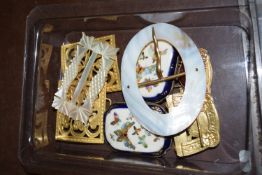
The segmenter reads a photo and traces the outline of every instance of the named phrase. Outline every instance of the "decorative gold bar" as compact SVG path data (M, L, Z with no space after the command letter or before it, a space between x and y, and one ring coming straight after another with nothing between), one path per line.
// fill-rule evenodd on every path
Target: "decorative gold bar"
M186 75L184 74L186 73L178 73L180 74L171 75L173 76L164 77L160 79L148 81L141 83L138 84L138 87L142 87L156 84L162 82L166 81L170 81L176 78L178 78Z

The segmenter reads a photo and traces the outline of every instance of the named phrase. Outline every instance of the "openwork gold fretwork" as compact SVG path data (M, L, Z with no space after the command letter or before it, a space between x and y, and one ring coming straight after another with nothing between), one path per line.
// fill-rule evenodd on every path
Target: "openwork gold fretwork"
M82 123L80 121L76 121L71 119L63 114L59 112L57 112L56 134L56 139L58 140L75 142L86 143L104 143L103 126L103 115L105 111L105 110L106 85L104 87L100 93L98 98L94 103L93 110L93 114L90 118L89 121L86 126Z
M121 89L121 84L119 70L117 61L115 61L112 66L112 67L109 71L107 77L107 85L106 89L108 93L113 92L120 91ZM77 43L73 43L71 44L67 44L62 46L61 49L61 69L63 73L65 70L71 62L72 58L73 59L76 49ZM111 46L116 47L115 40L115 36L113 35L109 35L107 36L96 38L96 41L108 42Z
M188 156L216 146L220 143L220 136L219 132L220 130L218 113L217 113L211 93L212 73L212 69L210 61L210 58L205 49L200 49L200 52L203 59L205 66L206 74L207 82L206 80L207 86L206 97L202 108L197 118L190 127L183 132L178 135L174 137L175 147L176 152L179 157ZM179 92L171 95L167 97L167 106L169 107L173 106L177 106L181 99L183 95L183 88L181 87Z
M113 92L121 90L121 85L118 64L116 60L107 75L107 80L104 87L99 94L97 99L95 101L92 109L92 114L89 119L87 125L85 125L79 121L72 120L67 116L57 111L56 130L56 140L75 142L86 143L104 143L103 124L103 116L105 111L106 103L106 93ZM76 50L77 43L62 45L61 50L61 67L62 73L67 69L71 62L75 54ZM92 67L92 71L89 76L86 82L85 86L81 92L81 94L77 100L77 105L82 105L88 91L92 77L97 73L101 66L101 55L98 55ZM71 84L67 93L68 100L71 100L74 91L81 76L90 55L90 51L88 51L85 56L82 60L79 69L78 74L74 81ZM111 46L115 47L115 35L103 36L105 37L96 38L97 41L108 42Z

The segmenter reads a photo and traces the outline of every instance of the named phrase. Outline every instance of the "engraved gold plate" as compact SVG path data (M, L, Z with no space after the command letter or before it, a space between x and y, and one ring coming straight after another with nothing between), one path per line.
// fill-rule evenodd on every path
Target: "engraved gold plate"
M176 152L179 157L187 156L198 153L207 149L214 147L218 145L220 141L220 127L218 114L211 94L212 72L212 67L210 62L210 58L205 49L200 49L200 52L205 65L206 74L207 82L206 80L207 87L205 100L202 108L197 118L190 127L178 135L174 137L175 147ZM183 95L183 89L181 88L179 93L176 93L167 97L167 104L168 108L171 106L176 106L180 101Z
M117 60L116 58L114 62L108 73L105 85L100 92L97 99L94 102L92 109L92 114L89 119L86 125L79 121L74 120L63 114L57 111L56 128L56 140L75 142L84 143L97 143L101 144L104 143L103 123L103 118L105 110L106 104L106 93L115 92L121 90L121 84ZM62 45L61 50L61 68L63 74L68 67L75 54L77 46L77 43ZM100 55L98 55L91 69L91 73L88 77L88 81L86 82L84 87L77 101L78 104L82 104L90 85L90 81L92 78L98 71L101 66L101 62L102 60ZM68 99L72 98L73 93L76 88L78 82L84 69L90 55L90 51L88 51L85 56L82 60L80 65L77 77L75 79L71 84L68 91L67 96ZM107 42L110 46L115 47L115 35L109 35L102 37L94 39L100 42Z

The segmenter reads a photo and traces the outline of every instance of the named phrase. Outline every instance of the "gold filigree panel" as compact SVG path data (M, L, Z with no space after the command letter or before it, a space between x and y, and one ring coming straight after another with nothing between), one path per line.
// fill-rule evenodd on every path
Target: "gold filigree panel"
M104 87L101 91L98 98L95 101L93 107L93 115L91 115L89 121L86 126L82 123L80 121L76 121L71 119L67 116L59 112L57 112L56 134L56 140L67 141L85 143L104 143L103 124L103 115L105 111L106 90L106 86L104 86Z
M107 86L106 88L108 93L112 92L116 92L121 90L121 84L119 70L117 59L116 60L113 64L111 69L109 71L107 77ZM70 44L62 45L61 50L61 68L62 72L64 72L70 64L75 54L76 50L77 43L74 43ZM109 35L107 36L101 37L94 39L97 41L106 42L110 44L111 46L116 47L115 40L115 36L113 35ZM89 53L88 52L86 56L88 56Z
M57 112L56 133L56 140L75 142L86 143L104 143L103 123L103 116L105 111L106 103L106 93L115 92L121 90L121 85L118 65L117 58L108 73L106 82L104 87L99 94L93 105L93 113L90 117L87 125L85 125L79 121L75 121L66 116L61 113ZM62 45L61 50L61 67L62 73L67 69L75 55L77 43ZM77 105L82 105L88 91L91 79L97 73L101 66L101 55L98 55L92 67L92 70L86 82L85 86L81 92L81 94L77 100ZM81 61L78 72L79 72L76 78L71 84L67 93L68 100L71 100L74 91L81 76L86 64L88 61L91 51L88 51L85 56ZM100 38L96 38L96 41L106 42L115 47L115 35L108 35Z

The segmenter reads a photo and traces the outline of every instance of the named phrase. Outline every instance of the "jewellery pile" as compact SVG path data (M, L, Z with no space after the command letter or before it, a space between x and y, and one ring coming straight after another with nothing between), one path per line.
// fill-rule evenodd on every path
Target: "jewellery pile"
M220 141L218 114L211 94L212 74L212 68L209 55L205 49L198 49L190 37L180 29L170 24L158 23L146 27L139 31L129 42L124 51L121 63L121 83L118 66L117 51L114 34L97 38L87 36L83 33L82 37L78 43L64 44L61 48L61 67L62 77L58 90L55 94L52 106L57 110L56 140L85 143L104 143L104 134L108 144L119 151L146 153L159 156L170 146L171 138L166 136L172 136L176 153L178 157L188 156L218 145ZM106 99L107 93L115 93L113 92L123 93L125 102L118 101L107 106Z

